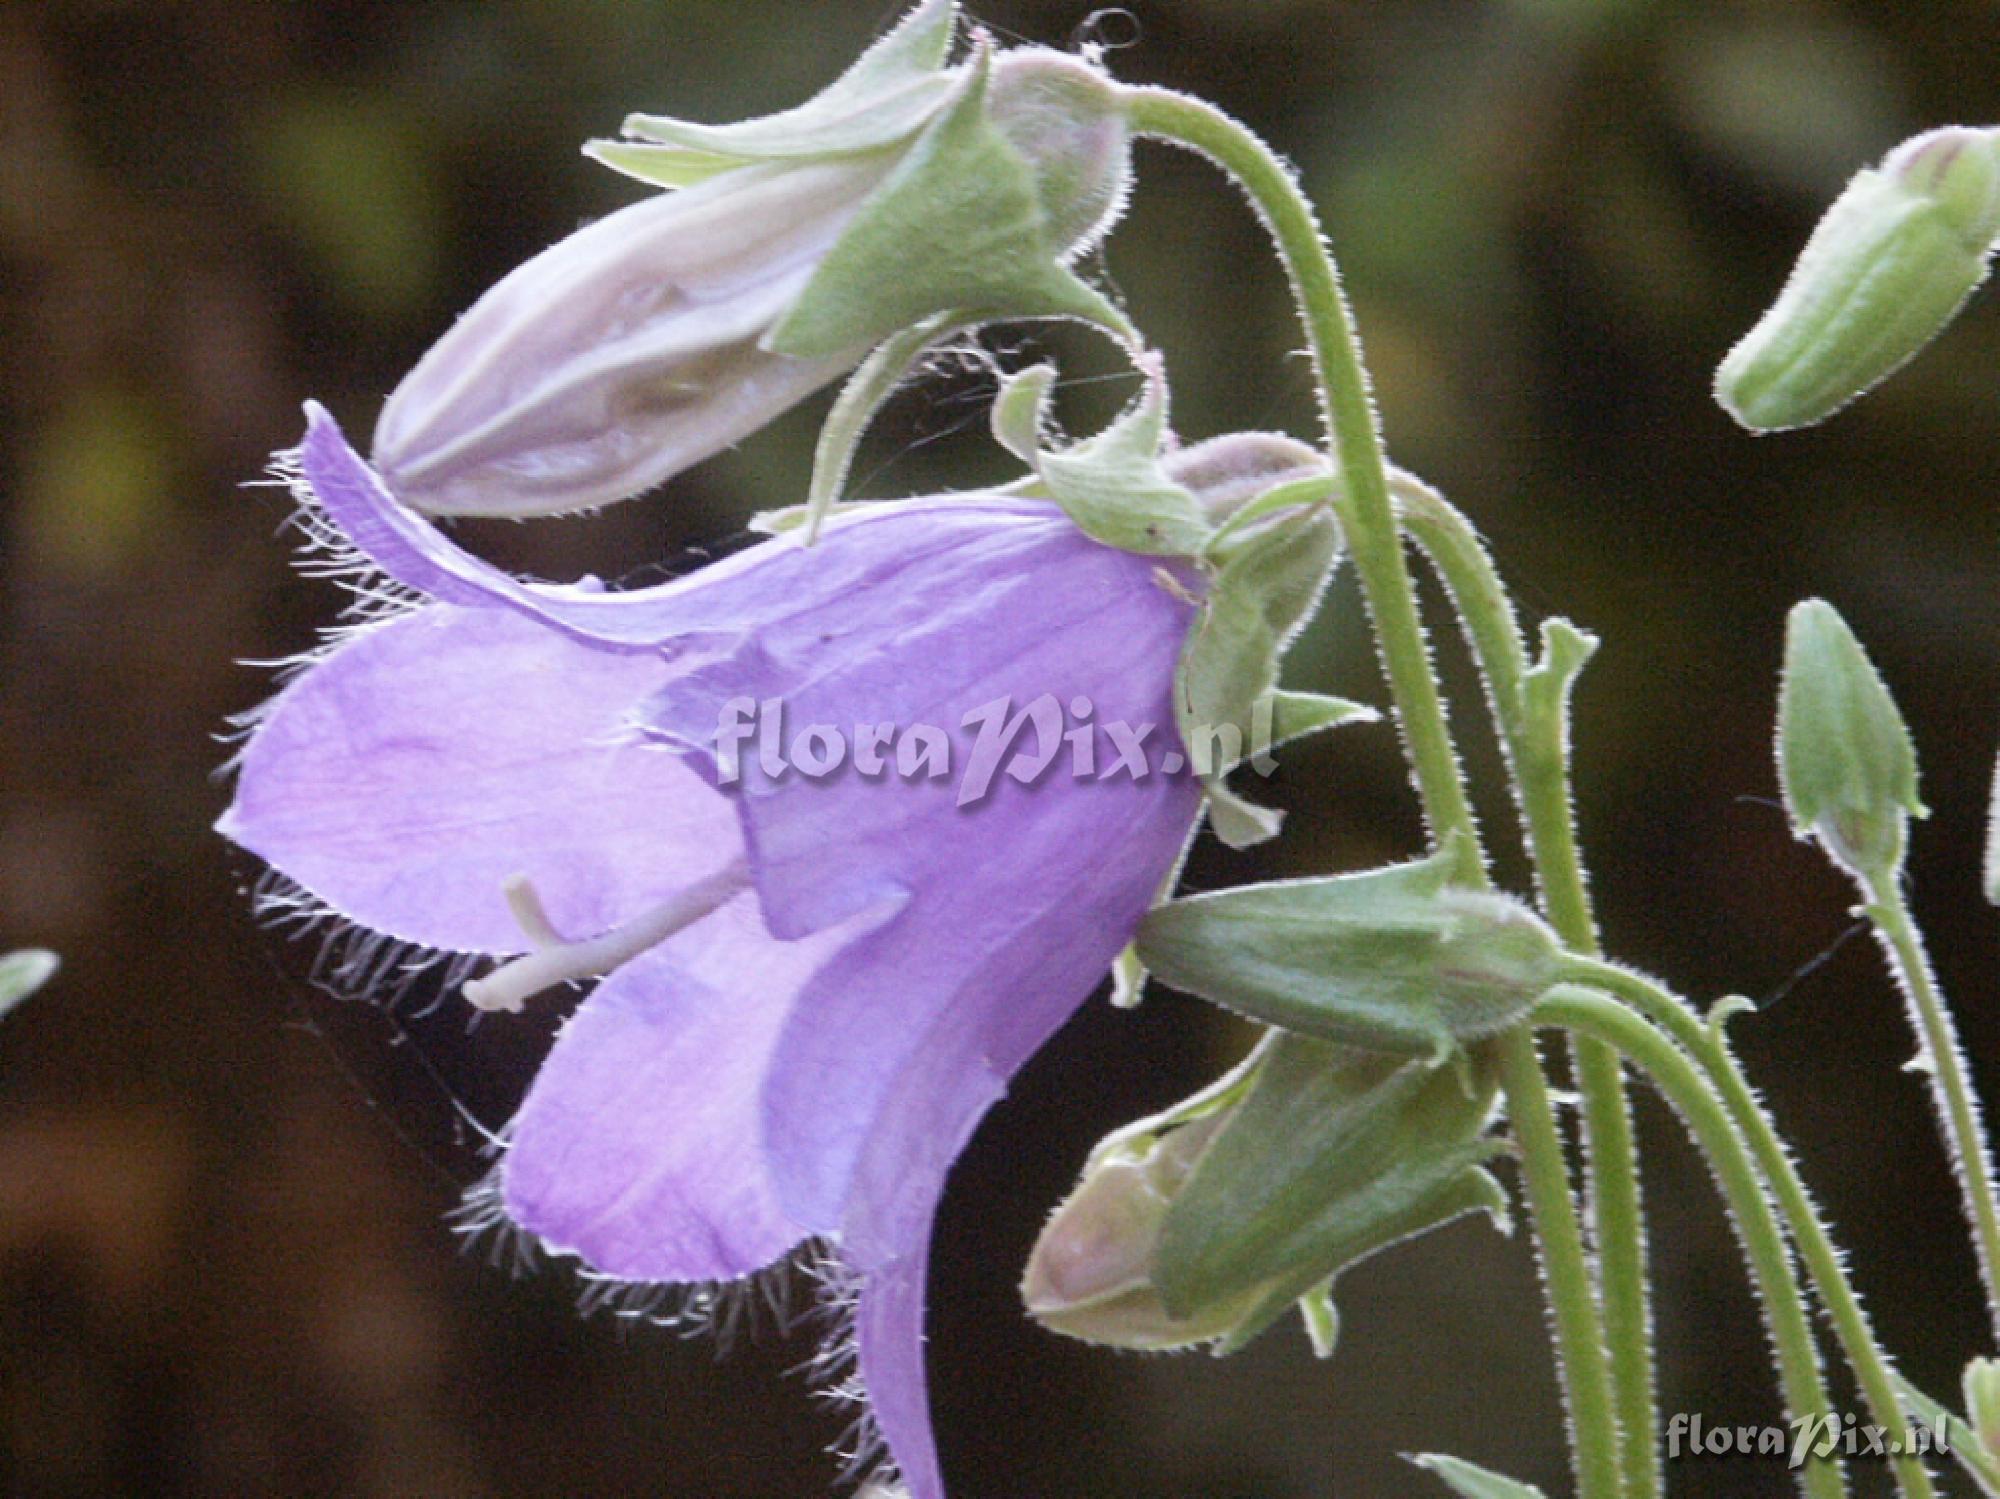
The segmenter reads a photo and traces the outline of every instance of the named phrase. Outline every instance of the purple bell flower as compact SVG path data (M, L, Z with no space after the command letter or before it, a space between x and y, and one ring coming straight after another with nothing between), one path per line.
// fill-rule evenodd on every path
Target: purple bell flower
M819 1239L853 1285L857 1375L911 1499L943 1495L924 1391L924 1294L931 1224L951 1164L1012 1075L1090 994L1170 875L1200 810L1198 783L1160 768L1174 746L1174 665L1196 611L1188 578L1088 539L1050 504L997 495L926 499L858 511L835 521L814 548L772 539L669 584L626 592L522 582L462 552L393 496L321 409L310 408L306 439L285 465L316 512L380 574L422 598L355 629L288 683L256 720L220 830L349 922L427 948L512 959L465 989L484 1008L515 1008L536 989L603 975L565 1026L512 1123L494 1189L507 1217L547 1247L620 1281L717 1283L748 1276ZM716 729L736 701L782 699L789 725L934 725L949 731L954 772L973 749L965 717L1004 698L1015 712L1047 694L1098 724L1153 725L1151 772L1076 776L1067 749L1043 775L998 774L983 799L961 807L951 775L767 773L749 745L740 785L724 786Z

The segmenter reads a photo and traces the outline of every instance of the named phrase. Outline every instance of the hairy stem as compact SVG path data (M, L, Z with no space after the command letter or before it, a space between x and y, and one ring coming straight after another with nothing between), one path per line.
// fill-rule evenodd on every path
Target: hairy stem
M1433 837L1442 844L1455 832L1472 833L1475 824L1417 610L1414 590L1389 496L1387 466L1360 349L1335 266L1313 208L1288 169L1249 128L1203 101L1162 88L1140 87L1126 91L1133 130L1194 150L1215 162L1245 190L1279 249L1311 347L1325 428L1343 483L1336 503L1363 586L1408 754Z
M1935 1489L1919 1457L1913 1456L1910 1427L1896 1393L1894 1374L1846 1273L1844 1262L1784 1145L1720 1033L1719 1018L1704 1024L1683 1000L1643 976L1613 963L1575 958L1568 963L1568 979L1612 994L1626 1001L1663 1028L1708 1074L1775 1196L1818 1295L1858 1381L1874 1421L1895 1435L1903 1451L1892 1460L1899 1493L1907 1499L1934 1499Z
M1650 1023L1623 1004L1587 990L1558 985L1537 1006L1535 1021L1579 1033L1644 1073L1680 1114L1715 1174L1748 1259L1767 1318L1788 1418L1813 1420L1816 1431L1832 1413L1805 1304L1785 1236L1737 1126L1712 1086L1687 1056ZM1815 1499L1833 1499L1850 1491L1837 1459L1830 1453L1811 1457L1800 1475L1804 1491Z
M1920 933L1909 910L1900 881L1892 875L1863 882L1869 916L1907 999L1929 1072L1944 1141L1961 1185L1991 1319L2000 1338L2000 1219L1993 1193L1993 1170L1976 1099L1970 1086L1956 1029L1933 972Z
M1408 757L1432 837L1461 847L1466 881L1485 883L1473 813L1447 723L1388 486L1388 468L1358 342L1333 259L1309 201L1286 165L1249 129L1205 102L1162 88L1133 88L1125 93L1133 130L1200 152L1242 186L1271 234L1285 265L1314 359L1323 419L1343 484L1337 506L1362 585ZM1510 1116L1522 1141L1524 1171L1556 1333L1581 1499L1610 1499L1619 1492L1619 1437L1599 1316L1562 1148L1533 1036L1524 1027L1496 1041Z
M1570 663L1550 658L1533 672L1509 594L1471 523L1438 492L1406 474L1392 471L1389 483L1404 526L1431 560L1455 603L1483 679L1519 806L1542 909L1567 947L1593 957L1601 950L1576 834L1570 791L1567 697L1574 670ZM1644 1215L1630 1109L1616 1050L1586 1033L1571 1037L1575 1076L1582 1103L1593 1236L1597 1253L1598 1281L1622 1441L1621 1460L1628 1495L1658 1495L1662 1489ZM1579 669L1589 650L1579 634L1572 666ZM1551 635L1546 655L1556 657L1559 638Z

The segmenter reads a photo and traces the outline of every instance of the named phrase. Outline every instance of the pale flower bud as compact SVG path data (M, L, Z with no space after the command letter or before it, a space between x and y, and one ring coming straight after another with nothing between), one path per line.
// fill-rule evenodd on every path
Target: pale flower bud
M1222 1338L1256 1299L1254 1290L1224 1306L1205 1308L1199 1316L1180 1320L1168 1314L1153 1280L1153 1263L1166 1213L1204 1147L1229 1115L1221 1112L1177 1127L1096 1165L1052 1217L1032 1250L1021 1291L1028 1313L1053 1331L1109 1346L1158 1352Z
M995 61L990 114L996 130L1036 168L1036 187L1055 241L1070 258L1092 247L1122 215L1129 186L1130 131L1116 85L1101 70L1076 57L1041 47L1004 52Z
M1909 731L1881 676L1842 617L1822 599L1797 604L1788 619L1776 749L1784 799L1797 835L1814 839L1845 868L1871 882L1887 879L1902 864L1909 816L1928 815L1919 797L1915 750Z
M719 127L634 115L625 127L637 140L594 143L590 154L618 170L671 190L582 229L504 277L429 351L390 397L375 431L374 462L401 501L427 513L525 516L593 508L638 494L750 434L861 361L871 348L912 328L944 332L999 318L1078 317L1124 332L1123 317L1067 265L1107 230L1124 204L1129 158L1128 121L1117 85L1088 63L1036 48L996 55L983 41L969 61L945 68L957 17L949 0L927 0L819 97L785 114Z
M859 161L752 167L631 205L577 232L505 276L429 351L391 395L375 430L374 462L400 500L428 513L531 515L591 508L633 496L745 437L852 365L864 350L808 360L767 352L760 341L793 303L889 167L878 157Z

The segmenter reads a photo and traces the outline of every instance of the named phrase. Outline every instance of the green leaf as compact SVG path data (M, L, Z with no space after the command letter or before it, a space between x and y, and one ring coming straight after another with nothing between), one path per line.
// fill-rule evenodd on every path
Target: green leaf
M1494 1089L1490 1078L1287 1035L1274 1044L1244 1099L1189 1172L1165 1218L1153 1272L1163 1303L1176 1317L1193 1317L1252 1292L1259 1296L1267 1315L1242 1333L1246 1338L1325 1278L1377 1249L1428 1226L1425 1204L1495 1147L1480 1140L1491 1114Z
M1407 1455L1410 1462L1441 1479L1460 1499L1545 1499L1538 1488L1493 1473L1463 1460L1439 1454Z
M1825 601L1811 599L1796 606L1789 617L1778 716L1778 763L1785 801L1798 836L1815 838L1831 856L1852 871L1877 882L1892 875L1903 859L1908 814L1929 815L1918 796L1916 756L1911 736L1883 680L1843 618Z
M1783 430L1818 422L1896 371L1946 326L1985 277L2000 221L2000 131L1948 127L1915 137L1892 152L1878 168L1858 173L1817 226L1774 305L1723 361L1716 376L1716 398L1741 424L1755 431Z
M726 125L706 125L642 113L627 117L622 130L637 141L591 141L584 153L619 171L661 187L678 188L760 161L814 159L883 149L916 135L948 102L956 80L944 70L957 24L955 0L924 0L891 32L862 55L845 74L807 103L777 114Z
M23 949L0 955L0 1017L6 1014L42 987L57 972L61 961L55 953L41 949Z
M987 109L992 54L983 51L971 66L956 98L926 129L822 262L797 302L765 340L771 351L806 358L830 357L882 342L900 329L945 312L969 322L1006 318L1071 317L1135 338L1122 314L1064 265L1029 162L994 126Z
M1356 874L1253 885L1181 899L1154 909L1141 924L1136 946L1146 968L1171 985L1264 1023L1330 1041L1441 1063L1466 1042L1493 1034L1522 1018L1560 975L1562 952L1554 933L1526 906L1507 896L1446 886L1459 855L1453 846L1422 861Z

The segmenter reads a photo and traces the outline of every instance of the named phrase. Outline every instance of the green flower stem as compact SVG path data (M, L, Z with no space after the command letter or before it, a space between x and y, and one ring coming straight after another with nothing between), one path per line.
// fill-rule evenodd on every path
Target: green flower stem
M1626 1059L1649 1078L1680 1114L1715 1173L1748 1259L1766 1312L1788 1417L1824 1418L1832 1414L1814 1338L1786 1238L1734 1121L1701 1071L1656 1027L1622 1003L1586 989L1558 985L1536 1006L1535 1023L1567 1029ZM1831 1499L1851 1492L1836 1457L1813 1456L1803 1471L1804 1490L1815 1499Z
M1863 881L1868 914L1910 1005L1912 1021L1918 1029L1946 1144L1962 1188L1989 1309L2000 1337L2000 1214L1996 1214L1992 1165L1976 1099L1968 1082L1960 1042L1899 880L1892 875Z
M1578 953L1596 957L1601 947L1575 832L1568 763L1567 678L1549 678L1550 691L1531 695L1529 660L1510 596L1471 523L1438 492L1407 474L1392 471L1389 484L1405 528L1430 558L1453 598L1489 693L1490 705L1517 795L1543 911L1565 944ZM1582 1100L1598 1279L1622 1440L1624 1483L1629 1495L1658 1495L1662 1488L1644 1218L1632 1120L1617 1050L1587 1034L1572 1037L1576 1083Z
M1899 1436L1907 1450L1911 1431L1896 1391L1894 1374L1847 1276L1843 1260L1783 1144L1721 1035L1722 1006L1704 1024L1683 1000L1643 976L1612 963L1576 957L1567 964L1569 981L1603 990L1627 1002L1667 1032L1708 1074L1770 1187L1857 1380L1874 1421ZM1921 1461L1907 1451L1893 1459L1898 1492L1908 1499L1935 1499L1935 1489Z
M1279 248L1312 349L1325 427L1344 483L1337 505L1363 585L1408 752L1433 837L1442 846L1455 831L1473 835L1475 824L1417 610L1415 594L1389 496L1387 466L1358 343L1335 266L1314 211L1290 171L1253 132L1207 102L1154 86L1126 90L1131 129L1195 151L1211 159L1246 191Z
M1156 87L1125 91L1132 130L1194 150L1215 162L1245 190L1278 246L1311 345L1326 430L1344 483L1337 505L1362 584L1409 758L1433 838L1441 845L1456 839L1464 853L1466 880L1484 883L1476 827L1417 609L1414 587L1389 494L1387 464L1356 336L1334 263L1310 202L1287 167L1250 129L1203 101ZM1612 1499L1619 1491L1619 1435L1599 1317L1562 1147L1533 1035L1523 1027L1496 1040L1508 1108L1517 1130L1556 1332L1581 1499Z
M1495 1041L1502 1089L1523 1163L1523 1181L1538 1235L1546 1293L1555 1326L1572 1432L1573 1458L1581 1499L1610 1499L1622 1493L1616 1412L1611 1398L1610 1368L1563 1149L1532 1028L1523 1024L1503 1033Z

